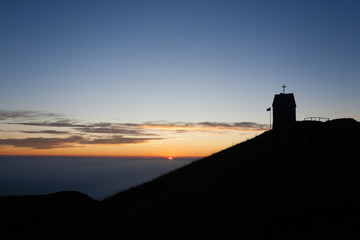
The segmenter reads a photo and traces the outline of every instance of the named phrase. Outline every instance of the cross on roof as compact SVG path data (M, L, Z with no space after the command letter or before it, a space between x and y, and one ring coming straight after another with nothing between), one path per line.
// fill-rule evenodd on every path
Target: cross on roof
M287 87L284 83L282 87L283 89L283 94L285 94L285 88Z

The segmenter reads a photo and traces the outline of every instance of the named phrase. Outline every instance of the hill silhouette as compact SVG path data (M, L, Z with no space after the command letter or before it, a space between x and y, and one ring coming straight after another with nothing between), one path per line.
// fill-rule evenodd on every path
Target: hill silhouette
M352 119L339 119L323 123L309 121L297 122L285 128L266 132L252 139L195 162L149 182L120 193L100 202L94 201L79 193L70 193L79 201L56 200L56 207L47 196L20 197L22 204L8 204L7 211L2 216L2 220L7 227L5 233L10 238L35 236L46 239L207 239L305 239L309 236L323 238L360 239L360 196L359 192L360 180L360 161L358 149L360 145L360 124ZM38 210L29 210L28 202L35 202ZM1 205L10 199L0 198ZM57 205L62 206L62 211L56 211ZM10 214L16 211L16 219ZM12 218L11 222L7 222L5 218Z

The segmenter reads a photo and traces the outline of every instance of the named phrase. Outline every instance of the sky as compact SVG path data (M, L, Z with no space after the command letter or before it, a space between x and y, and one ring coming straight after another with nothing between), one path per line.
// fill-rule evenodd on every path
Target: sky
M269 128L270 114L265 110L271 106L274 95L282 91L281 85L286 84L286 91L294 93L297 106L297 120L315 116L333 119L345 117L360 119L360 2L348 0L237 1L223 0L181 0L177 1L135 0L128 1L96 0L0 0L0 155L119 156L205 156L260 134Z

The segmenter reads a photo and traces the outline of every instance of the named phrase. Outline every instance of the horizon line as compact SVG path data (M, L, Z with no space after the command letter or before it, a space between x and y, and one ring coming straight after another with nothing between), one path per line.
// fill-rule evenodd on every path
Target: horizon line
M143 156L131 156L117 155L111 156L113 155L108 156L110 155L39 155L23 154L25 155L19 154L15 154L11 155L0 155L0 157L77 157L82 158L80 157L91 158L163 158L167 159L170 157L174 158L172 159L179 158L196 158L200 159L205 157L207 156L177 156L173 155L161 156L158 155L152 156L147 155Z

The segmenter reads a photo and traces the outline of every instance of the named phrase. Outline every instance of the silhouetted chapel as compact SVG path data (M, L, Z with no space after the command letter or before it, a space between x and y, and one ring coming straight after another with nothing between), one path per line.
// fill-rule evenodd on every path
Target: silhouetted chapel
M273 108L273 129L277 129L292 123L296 122L296 105L294 95L293 93L285 93L285 90L286 86L284 85L282 86L283 90L283 93L277 94L275 95L272 106Z

